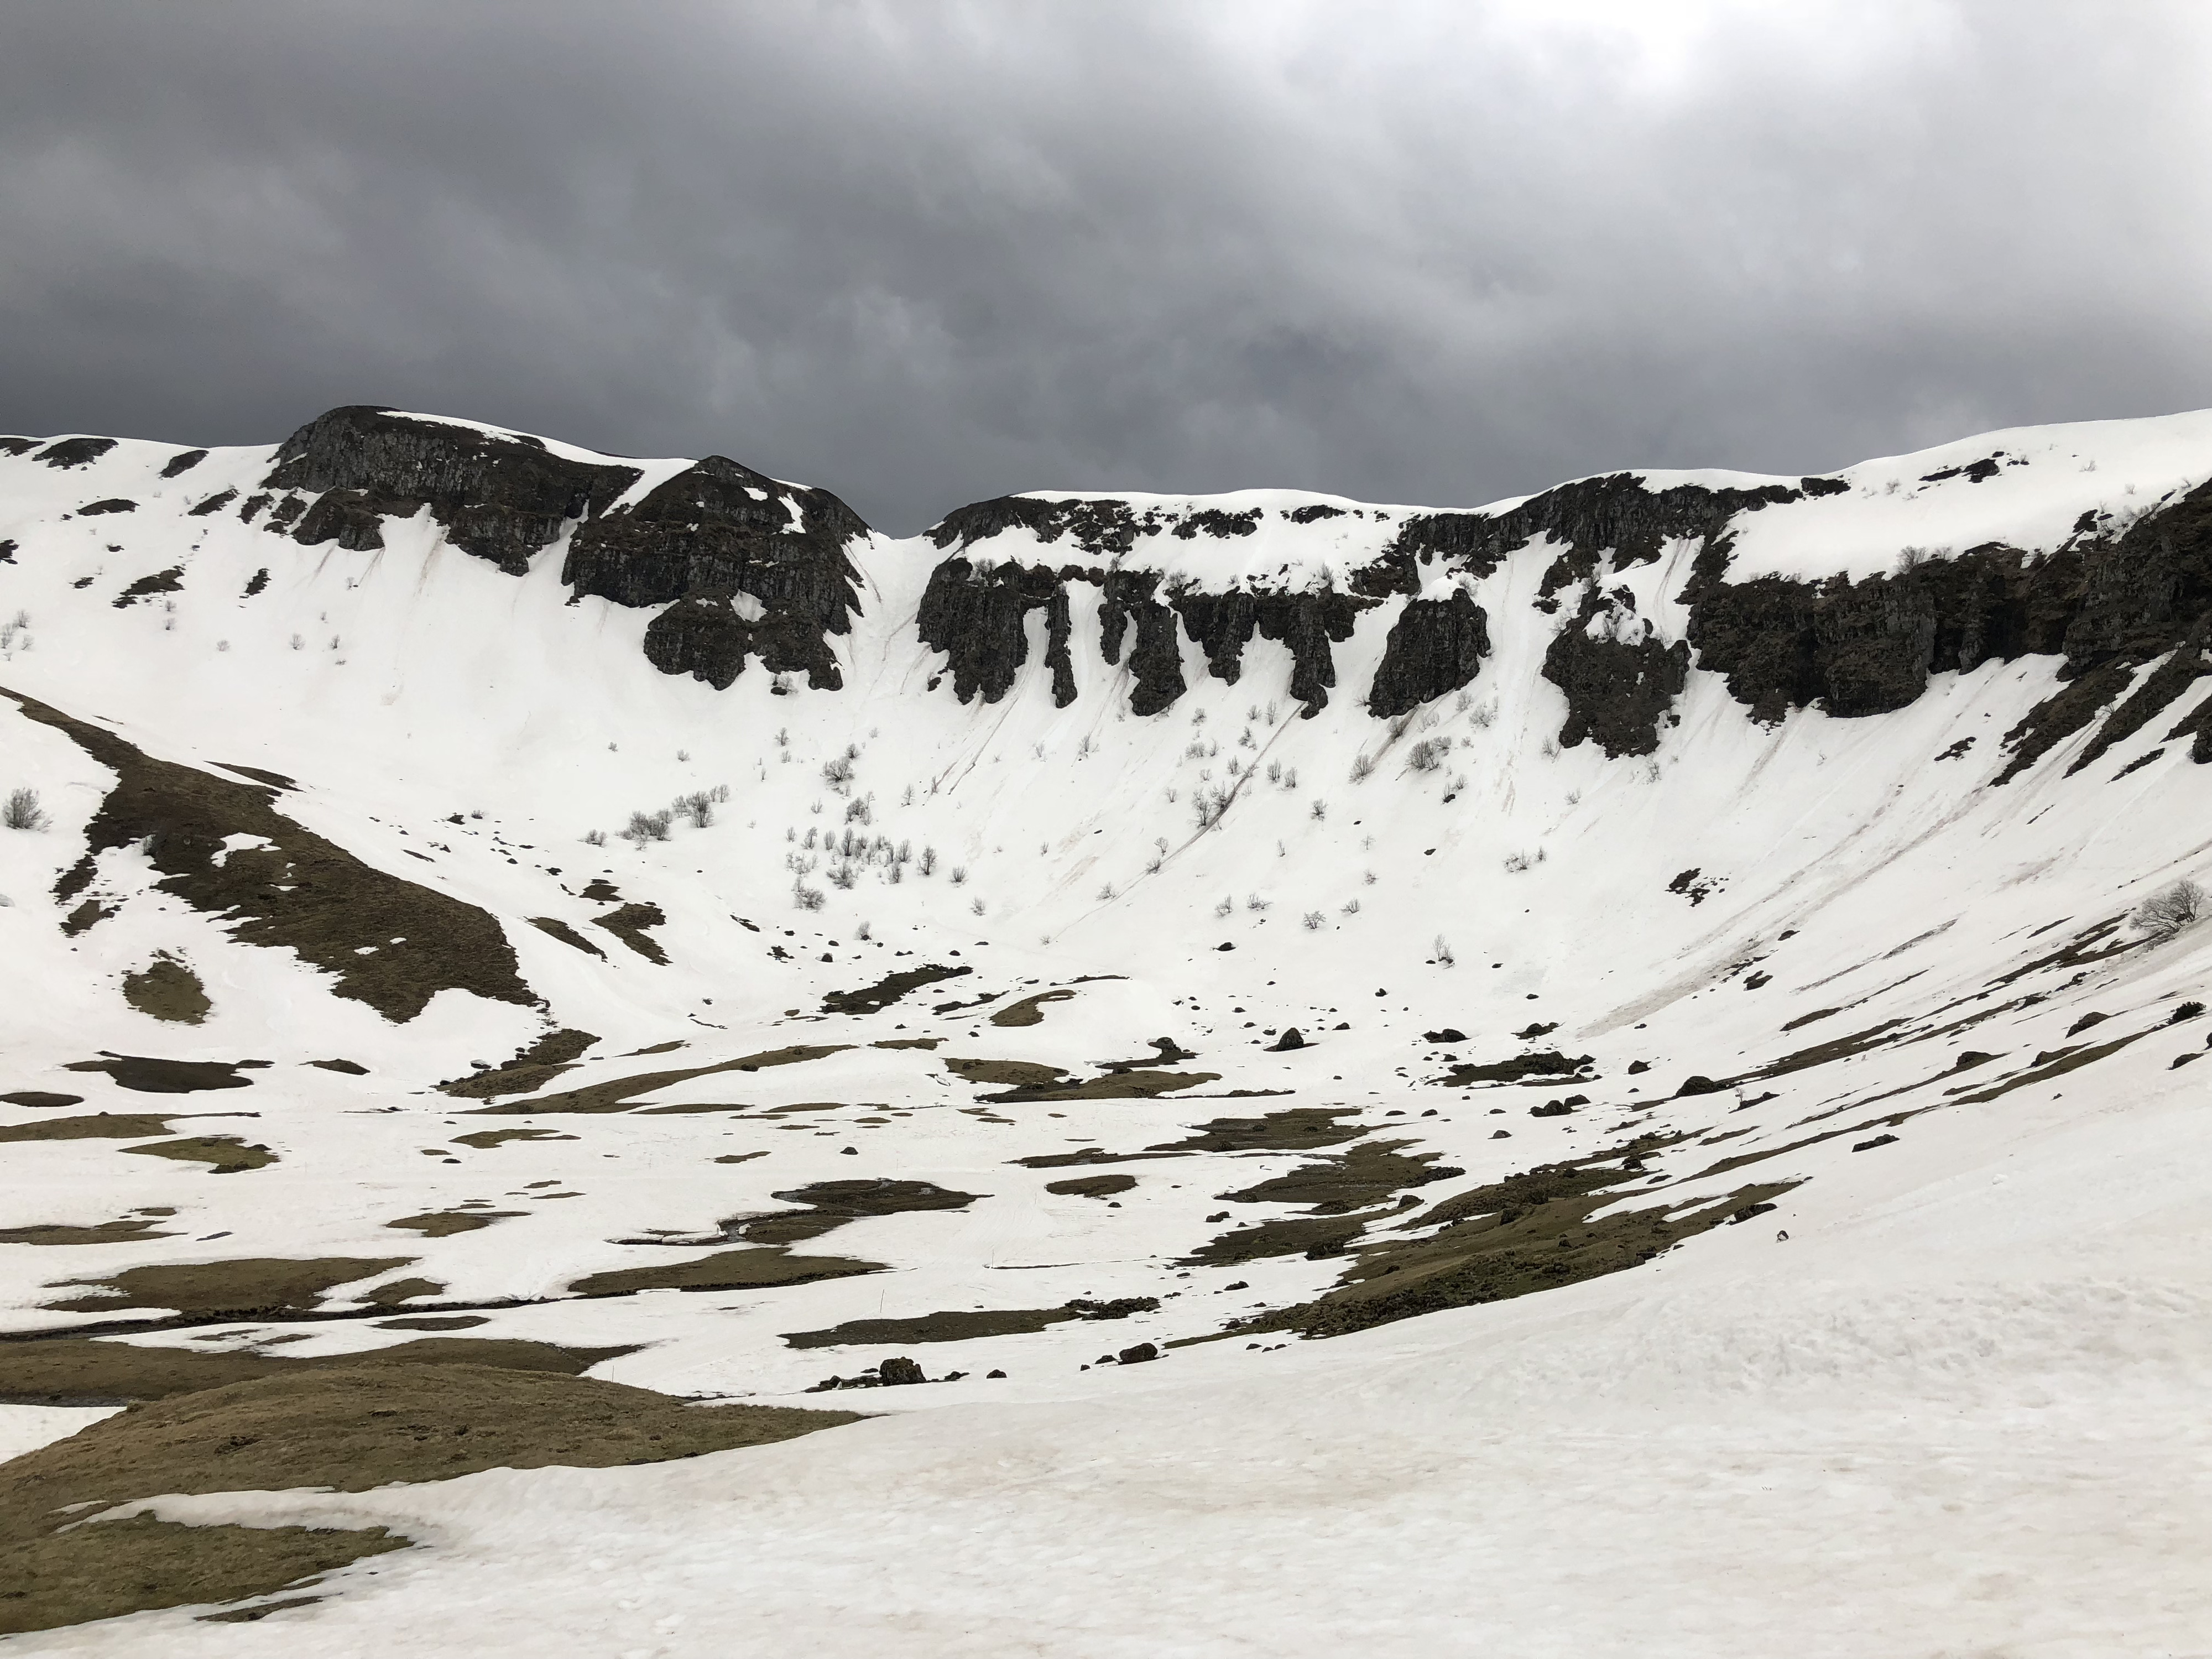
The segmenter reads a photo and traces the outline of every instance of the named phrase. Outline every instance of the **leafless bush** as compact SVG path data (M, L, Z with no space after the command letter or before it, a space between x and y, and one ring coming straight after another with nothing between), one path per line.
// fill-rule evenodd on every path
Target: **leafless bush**
M2203 918L2206 903L2204 890L2196 882L2185 878L2174 882L2147 899L2134 913L2130 921L2154 943L2172 938Z
M1310 803L1310 817L1316 821L1323 821L1326 817L1326 802L1320 799L1316 799Z
M854 775L854 768L851 757L840 756L824 763L822 770L825 780L833 790L842 793L849 787Z
M794 903L798 908L806 911L820 911L826 904L826 896L820 890L807 887L801 882L796 882L793 890Z
M697 791L678 797L673 809L678 814L689 819L695 828L702 829L711 826L716 799L711 791Z
M1351 769L1351 779L1355 783L1361 782L1372 775L1375 769L1375 762L1364 753L1356 757Z
M1325 924L1325 916L1321 911L1311 911L1304 914L1302 919L1302 926L1308 931L1319 931Z
M918 873L926 878L933 876L936 870L938 860L933 847L926 846L917 862Z
M1455 966L1455 957L1447 939L1441 934L1436 938L1432 949L1433 960L1439 965L1449 967Z
M1214 907L1213 914L1217 919L1224 919L1233 914L1235 907L1233 898L1225 897Z
M964 884L968 878L968 869L964 866L954 866L950 872L951 882L956 886Z
M654 812L634 811L625 830L621 832L623 838L641 846L648 842L664 842L669 839L674 815L671 810L664 809Z
M1415 771L1428 772L1438 769L1448 755L1450 745L1446 739L1424 738L1415 743L1408 752L1408 763Z
M0 807L0 823L11 830L38 831L47 827L49 820L42 808L36 791L27 787L17 787L9 794L3 807Z
M1348 915L1358 915L1361 908L1359 899L1354 898L1346 902L1341 908L1342 914Z
M985 902L979 896L971 901L970 910L975 915L980 917L985 914L986 908Z
M604 847L608 837L603 830L595 829L586 833L583 839L586 844L595 847Z
M830 869L827 878L831 884L842 890L851 890L857 884L858 872L854 865L849 861L840 861Z

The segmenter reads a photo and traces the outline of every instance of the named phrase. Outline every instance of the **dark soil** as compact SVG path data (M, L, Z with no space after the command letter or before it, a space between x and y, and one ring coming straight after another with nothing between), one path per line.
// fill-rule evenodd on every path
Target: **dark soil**
M1590 1056L1568 1057L1555 1050L1524 1054L1504 1061L1486 1064L1463 1063L1454 1066L1438 1082L1447 1087L1464 1087L1480 1083L1515 1083L1531 1078L1572 1075L1590 1063Z
M410 1258L362 1259L338 1258L313 1259L250 1258L207 1263L151 1265L129 1268L104 1279L66 1281L49 1288L88 1287L89 1294L43 1304L54 1310L101 1313L134 1308L160 1308L189 1315L255 1319L311 1310L322 1304L323 1293L334 1286L374 1276L408 1264Z
M643 1073L531 1100L477 1109L483 1114L597 1113L626 1110L633 1100L663 1088L704 1076L732 1072L750 1073L769 1067L811 1061L851 1048L849 1044L797 1045L702 1066Z
M1372 1207L1397 1192L1465 1175L1464 1169L1434 1165L1436 1152L1406 1157L1398 1149L1415 1144L1409 1141L1369 1141L1355 1146L1341 1155L1306 1165L1244 1189L1219 1194L1227 1202L1307 1205L1317 1214L1336 1214Z
M56 1109L82 1103L83 1097L44 1091L19 1091L0 1095L0 1102L32 1109Z
M557 918L531 917L531 925L562 943L605 961L606 954L581 935L568 923Z
M1364 1231L1364 1220L1328 1215L1275 1219L1232 1230L1196 1249L1187 1260L1193 1265L1227 1267L1260 1259L1287 1255L1305 1255L1318 1258L1338 1255Z
M1263 1151L1276 1152L1305 1151L1355 1139L1370 1132L1364 1126L1345 1124L1339 1120L1356 1115L1357 1108L1293 1108L1255 1118L1220 1118L1199 1127L1194 1138L1151 1148L1155 1152L1232 1152Z
M872 1013L891 1005L914 990L935 982L973 974L973 967L928 964L893 973L872 985L853 991L832 993L824 998L823 1007L824 1012L851 1015Z
M166 1115L100 1114L50 1119L0 1127L0 1143L64 1140L83 1139L126 1139L168 1134L172 1116Z
M458 1097L490 1099L503 1096L536 1092L574 1066L574 1063L599 1040L593 1034L574 1029L562 1029L544 1036L497 1067L437 1085L441 1092Z
M272 809L276 790L151 757L113 733L15 693L0 692L13 698L29 718L63 732L118 777L88 828L88 854L57 884L56 897L73 900L96 876L99 853L142 843L163 878L155 888L222 918L234 938L248 944L288 948L334 976L333 994L367 1003L392 1021L411 1019L442 989L459 989L503 1003L534 1003L498 921L485 911L374 868ZM243 834L274 844L225 852L225 838Z
M264 1167L279 1160L265 1146L250 1145L237 1137L204 1136L170 1139L121 1149L126 1152L207 1164L214 1175L238 1173Z
M70 1337L33 1337L0 1340L0 1403L83 1406L124 1404L314 1369L388 1364L414 1365L459 1364L574 1375L627 1351L620 1348L572 1349L529 1341L445 1339L418 1340L366 1352L304 1358L247 1351L217 1352Z
M249 1086L252 1079L237 1075L246 1062L190 1061L110 1054L98 1060L69 1063L64 1069L86 1073L105 1073L120 1087L141 1092L179 1093Z
M643 930L665 925L667 918L659 906L649 902L633 902L623 905L607 915L592 919L592 924L609 932L635 953L658 964L665 964L669 959L663 947Z
M726 1251L683 1263L602 1272L574 1281L568 1287L573 1292L587 1297L624 1295L644 1290L671 1289L696 1291L753 1289L810 1282L886 1270L882 1264L852 1258L794 1255L780 1248L757 1248Z
M324 1488L360 1492L395 1481L439 1480L493 1468L602 1467L643 1463L769 1443L856 1420L854 1413L753 1407L695 1407L644 1390L551 1371L456 1364L386 1364L306 1369L213 1388L138 1407L6 1464L0 1482L0 1630L45 1629L145 1608L239 1598L278 1589L307 1575L408 1542L382 1534L101 1521L59 1531L72 1513L161 1494Z
M415 1231L427 1237L434 1238L481 1230L500 1220L519 1217L528 1212L486 1210L453 1210L419 1214L387 1222L386 1228Z
M193 1024L202 1024L212 1006L201 981L185 964L167 955L158 957L146 969L126 975L123 985L125 1000L136 1009L161 1021Z
M48 1224L0 1229L0 1243L45 1246L70 1246L134 1242L175 1235L156 1228L154 1216L138 1215L89 1225Z
M1719 1224L1747 1205L1770 1201L1798 1183L1788 1182L1740 1188L1723 1200L1703 1200L1685 1212L1666 1205L1590 1220L1594 1212L1616 1201L1620 1184L1642 1177L1639 1153L1665 1143L1660 1137L1648 1137L1580 1160L1541 1167L1455 1197L1419 1217L1414 1225L1445 1224L1428 1238L1386 1238L1362 1246L1337 1287L1309 1304L1273 1311L1233 1327L1229 1334L1285 1329L1310 1336L1332 1336L1445 1309L1506 1299L1632 1267L1674 1243Z
M842 1346L893 1346L963 1340L1034 1333L1078 1316L1065 1308L1048 1310L1007 1310L940 1312L913 1317L854 1320L827 1329L785 1334L782 1340L793 1348L805 1349Z
M1046 1183L1046 1190L1054 1194L1103 1200L1132 1189L1137 1185L1136 1178L1131 1175L1117 1173L1072 1178Z
M578 1137L541 1128L520 1128L507 1130L489 1130L463 1134L453 1138L456 1143L480 1150L489 1150L511 1140L553 1140L574 1139Z
M1042 1005L1072 999L1075 994L1068 990L1060 989L1038 994L1019 1000L988 1016L990 1023L998 1027L1027 1027L1042 1023Z

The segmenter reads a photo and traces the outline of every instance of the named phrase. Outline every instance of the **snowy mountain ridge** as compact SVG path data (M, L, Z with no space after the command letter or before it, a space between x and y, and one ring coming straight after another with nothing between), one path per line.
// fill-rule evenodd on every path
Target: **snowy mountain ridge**
M1937 1386L1897 1355L1926 1342L1999 1436L2021 1378L2110 1367L2141 1411L2109 1478L2154 1485L2191 1428L2148 1378L2203 1374L2199 1101L2206 936L2145 906L2211 878L2212 413L2006 431L1809 477L1615 471L1477 508L1419 508L1268 489L1207 497L1037 493L971 504L904 540L875 532L836 496L722 459L632 460L446 417L349 407L270 447L192 450L123 439L0 439L0 789L36 795L0 845L9 1008L0 1129L18 1171L0 1218L1 1367L87 1335L113 1349L328 1360L424 1340L540 1345L617 1383L783 1406L861 1401L887 1418L738 1456L781 1471L775 1544L669 1469L635 1470L635 1564L674 1559L655 1502L771 1554L851 1522L828 1469L986 1506L969 1455L1123 1436L1139 1462L1178 1445L1289 1504L1297 1461L1329 1443L1323 1397L1444 1437L1469 1409L1577 1432L1634 1399L1694 1439L1704 1376L1903 1401ZM456 1496L164 1499L196 1516L364 1516L462 1540L403 1581L349 1568L317 1620L433 1617L406 1585L498 1568L517 1627L579 1616L511 1514L548 1502L567 1528L613 1490L547 1469L447 1482ZM1139 1595L1196 1623L1235 1550L1128 1466L1113 1503L1189 1559ZM1743 1540L1828 1526L1812 1474L1745 1510ZM2149 1556L2079 1589L2110 1638ZM1042 1629L1018 1550L977 1570ZM1063 1565L1091 1546L1050 1503L1030 1520ZM0 1382L27 1412L107 1396ZM1692 1651L1760 1650L1720 1613ZM1886 1630L1987 1638L1968 1613ZM2075 1455L2071 1406L2034 1420ZM1078 1616L1072 1650L1113 1646Z

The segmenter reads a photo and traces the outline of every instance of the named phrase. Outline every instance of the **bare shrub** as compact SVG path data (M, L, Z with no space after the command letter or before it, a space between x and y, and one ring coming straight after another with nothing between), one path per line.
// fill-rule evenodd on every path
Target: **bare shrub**
M938 860L933 847L925 846L917 863L918 873L926 878L933 876L936 870Z
M1447 739L1425 738L1415 743L1408 752L1408 763L1415 771L1428 772L1438 769L1449 753L1450 745Z
M1375 769L1375 762L1366 755L1362 754L1356 757L1351 769L1351 779L1355 783L1361 782L1372 775Z
M46 828L49 821L35 790L27 787L18 787L9 793L3 807L0 807L0 823L11 830L38 831Z
M2133 914L2130 922L2155 943L2172 938L2203 918L2206 902L2204 890L2196 882L2185 878L2178 880L2148 897Z
M1302 919L1302 925L1306 931L1319 931L1325 924L1325 916L1321 911L1311 911L1304 914Z
M819 890L805 886L803 882L795 882L793 891L794 902L798 908L806 911L820 911L826 904L826 896Z
M968 869L964 866L954 866L949 875L951 882L956 886L964 884L968 878Z
M608 837L603 830L594 829L586 834L583 839L586 844L596 847L604 847Z
M1214 907L1213 914L1217 919L1224 919L1233 914L1235 908L1233 899L1225 897Z
M715 796L711 791L697 791L678 797L673 809L678 815L686 817L696 828L703 829L710 826L713 821Z
M1439 965L1449 967L1455 966L1455 957L1447 939L1439 934L1433 943L1433 960Z
M641 846L648 842L664 842L669 839L674 815L671 810L664 809L654 812L634 811L625 830L621 832L623 838Z

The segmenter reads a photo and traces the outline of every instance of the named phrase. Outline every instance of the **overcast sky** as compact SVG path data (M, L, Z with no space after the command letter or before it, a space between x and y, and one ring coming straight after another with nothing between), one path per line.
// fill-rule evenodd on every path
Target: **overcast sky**
M767 471L833 488L882 528L909 532L963 501L1018 489L1304 487L1379 500L1468 505L1617 465L1728 465L1795 474L2015 423L2162 412L2212 404L2212 14L2204 3L1763 0L1763 3L1226 0L709 4L12 0L0 12L0 432L94 431L206 443L271 441L327 405L366 401L470 416L632 455L726 453Z

